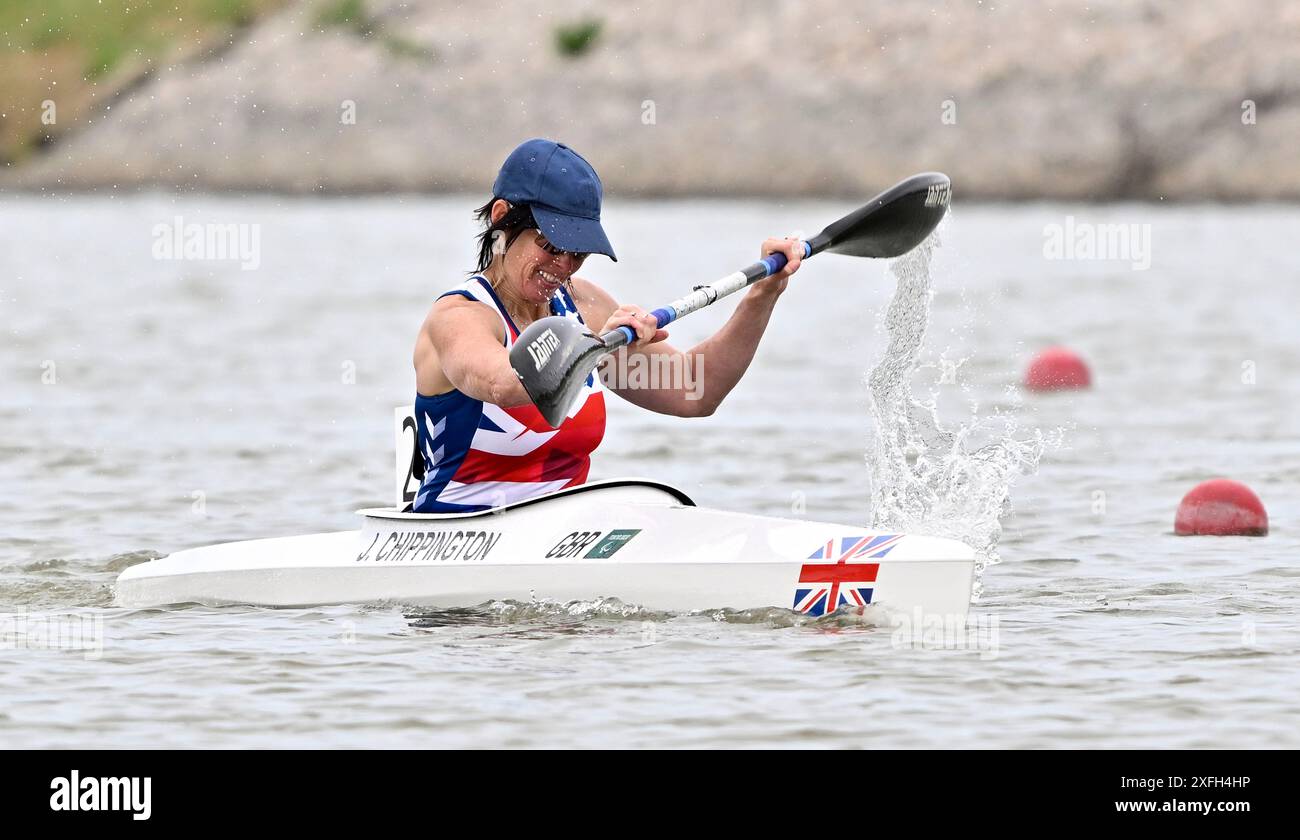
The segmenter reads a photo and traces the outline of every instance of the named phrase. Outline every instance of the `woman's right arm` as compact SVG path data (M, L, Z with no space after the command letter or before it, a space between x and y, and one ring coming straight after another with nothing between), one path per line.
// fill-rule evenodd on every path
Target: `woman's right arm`
M505 407L511 407L531 402L509 363L500 317L484 304L458 296L447 296L436 301L422 327L414 359L417 375L417 386L422 394L433 395L444 393L454 388L475 399Z

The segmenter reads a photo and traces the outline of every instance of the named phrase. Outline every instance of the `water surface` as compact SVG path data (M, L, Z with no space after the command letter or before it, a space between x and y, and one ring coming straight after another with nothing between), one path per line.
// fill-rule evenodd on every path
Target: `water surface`
M433 297L458 281L471 256L473 197L328 200L146 195L5 198L0 236L1 382L0 609L32 622L18 648L0 650L7 689L0 730L4 746L617 746L1300 747L1297 709L1300 439L1296 419L1300 259L1287 244L1300 219L1294 207L956 206L929 268L934 300L908 393L936 405L942 429L969 430L969 450L1063 430L1036 473L1016 481L973 616L985 621L984 650L927 650L898 645L891 631L836 618L810 623L782 609L671 615L624 604L498 605L431 616L395 604L285 610L199 607L136 611L113 607L111 585L118 571L147 557L209 542L353 528L353 510L391 498L391 407L412 399L411 343ZM783 299L750 373L713 418L681 420L652 416L615 399L592 476L648 475L682 487L704 505L853 524L872 521L867 453L876 443L866 378L887 347L881 318L897 283L886 265L826 255L808 263ZM585 273L624 300L654 307L754 259L762 235L814 230L849 208L837 203L623 202L605 211L620 262L591 261ZM1265 539L1174 538L1176 501L1198 481L1221 474L1248 481L1268 504L1274 531ZM1043 258L1044 227L1070 215L1083 222L1151 224L1151 266ZM174 220L260 225L260 265L153 259L153 226ZM1013 388L1032 350L1060 341L1090 360L1097 387L1075 394L1023 395ZM41 616L72 611L103 630L100 654L33 642ZM686 348L718 328L733 308L727 301L671 327L671 341ZM976 540L991 499L974 493L941 521Z

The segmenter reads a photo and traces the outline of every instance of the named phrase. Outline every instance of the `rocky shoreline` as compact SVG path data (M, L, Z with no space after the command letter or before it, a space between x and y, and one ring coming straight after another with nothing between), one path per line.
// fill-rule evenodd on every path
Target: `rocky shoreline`
M366 2L361 19L326 25L315 2L299 2L241 29L231 46L178 61L125 88L96 118L0 174L2 191L166 188L307 193L485 191L504 154L526 136L552 136L583 152L619 196L737 195L862 197L916 170L949 172L960 197L986 199L1290 200L1300 198L1300 162L1293 147L1300 130L1300 5L1273 0L1213 8L1111 0L1043 8L978 3L914 4L715 0L707 10L559 0L542 12L520 3ZM598 31L585 51L565 52L557 32L590 21Z

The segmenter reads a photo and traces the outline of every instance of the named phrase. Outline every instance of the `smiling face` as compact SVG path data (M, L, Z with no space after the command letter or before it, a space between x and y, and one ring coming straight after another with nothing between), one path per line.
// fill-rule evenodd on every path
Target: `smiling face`
M506 280L522 299L530 303L543 303L549 300L558 288L567 282L580 266L582 261L567 253L552 255L536 242L541 235L534 231L526 231L518 237L505 254L504 263Z
M583 262L582 258L567 252L553 254L544 247L548 243L537 230L526 230L519 235L499 259L501 267L501 278L510 296L532 305L545 304L560 286L565 284ZM500 200L492 207L492 219L494 223L504 216L508 209L506 202Z

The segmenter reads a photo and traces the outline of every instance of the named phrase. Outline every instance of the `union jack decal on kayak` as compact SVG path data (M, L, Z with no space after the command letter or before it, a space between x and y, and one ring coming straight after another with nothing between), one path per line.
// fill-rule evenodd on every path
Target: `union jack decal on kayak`
M833 562L807 563L802 566L793 606L796 611L813 616L822 616L844 605L863 607L870 603L879 567L879 563L856 563L852 560L882 558L900 542L904 535L869 535L858 537L840 538L837 552L835 539L830 539L811 554L808 559Z

